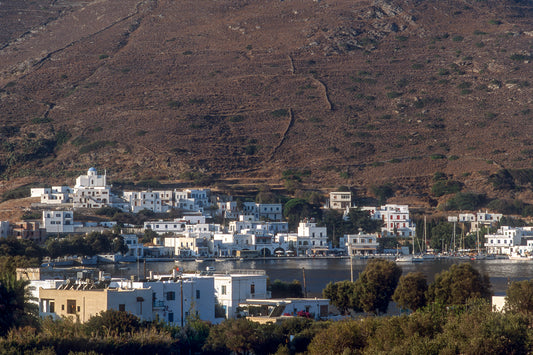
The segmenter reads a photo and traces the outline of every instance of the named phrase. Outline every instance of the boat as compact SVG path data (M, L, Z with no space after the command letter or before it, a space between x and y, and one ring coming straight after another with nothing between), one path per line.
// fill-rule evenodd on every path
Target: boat
M412 255L399 255L395 258L395 262L400 263L412 263L414 258Z

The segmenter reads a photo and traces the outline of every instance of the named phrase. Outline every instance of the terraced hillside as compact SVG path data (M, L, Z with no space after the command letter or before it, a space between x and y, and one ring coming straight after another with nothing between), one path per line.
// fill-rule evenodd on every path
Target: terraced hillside
M435 172L442 172L464 184L464 189L497 195L487 177L503 168L529 168L533 162L532 135L533 2L529 1L299 0L148 0L92 1L1 2L0 9L2 32L0 49L0 172L11 181L67 181L90 166L108 169L113 179L175 179L198 176L209 180L278 183L288 170L299 171L305 186L353 185L366 187L390 182L398 185L397 195L425 201Z

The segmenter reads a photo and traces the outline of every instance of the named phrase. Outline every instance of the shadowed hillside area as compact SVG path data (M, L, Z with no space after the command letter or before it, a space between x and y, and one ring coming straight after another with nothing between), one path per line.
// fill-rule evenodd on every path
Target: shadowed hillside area
M12 182L68 182L91 166L107 169L114 179L135 180L149 179L178 180L201 176L205 181L279 184L291 169L304 186L329 188L338 186L394 184L396 195L428 203L436 171L461 184L462 190L533 201L530 189L499 189L490 178L504 169L523 169L532 167L533 69L533 1L510 0L462 1L336 0L160 0L46 1L1 1L0 7L0 175Z

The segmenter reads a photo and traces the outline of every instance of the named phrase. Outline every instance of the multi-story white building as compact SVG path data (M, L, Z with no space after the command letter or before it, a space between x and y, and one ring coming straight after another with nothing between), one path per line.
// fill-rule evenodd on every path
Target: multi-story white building
M142 243L139 243L138 236L134 234L126 234L122 235L125 244L128 248L128 252L123 256L127 257L142 258L144 255L144 247Z
M314 250L324 250L328 249L327 231L327 227L318 227L314 220L314 219L309 220L304 220L299 223L297 234L298 233L297 247L300 252L298 254L305 253L310 253Z
M331 209L346 210L346 209L351 207L351 192L330 192L329 199L329 208Z
M343 239L342 244L346 246L347 251L350 256L358 255L362 255L375 254L379 244L377 240L379 234L366 234L361 232L358 234L353 234L345 235Z
M260 232L264 233L264 232L276 234L277 233L288 233L288 222L267 222L258 220L255 215L239 215L239 221L232 221L229 223L228 230L231 233L239 233L244 230L248 230Z
M243 215L250 215L254 216L256 220L281 221L283 212L282 208L282 204L263 204L252 202L244 202L241 211Z
M149 210L157 213L166 212L171 208L170 206L163 204L159 194L159 192L147 191L123 191L123 199L129 203L130 209L132 213L137 213L143 210Z
M388 236L411 237L415 235L416 231L416 226L410 218L409 208L408 205L400 205L388 204L378 208L376 207L363 207L362 210L369 211L372 219L383 221L382 232L382 236Z
M488 211L484 212L470 213L459 214L458 218L458 222L463 222L461 223L469 222L471 223L470 230L471 232L475 232L483 226L491 226L500 221L503 216L503 214L492 213L488 213Z
M87 175L81 175L76 180L76 184L74 188L73 199L73 208L100 208L109 204L111 200L111 189L106 183L106 174L102 175L98 175L95 168L90 168L87 173Z
M533 231L531 227L515 227L503 226L498 229L497 234L489 234L485 235L486 241L484 245L488 254L513 255L521 254L520 255L530 254L533 253L533 245L531 245L533 241Z
M258 270L256 271L247 271L240 274L230 274L224 275L215 274L214 280L215 294L217 301L225 311L227 318L235 318L237 311L238 305L248 299L259 299L270 298L270 294L267 290L267 277L264 271Z
M41 204L48 204L52 205L59 204L64 204L72 202L71 195L73 192L72 188L68 186L54 186L51 188L31 188L31 197L41 197Z
M212 276L208 277L203 277L195 275L182 275L182 277L168 280L152 280L144 282L131 282L125 281L120 284L121 288L142 289L150 289L152 294L150 299L153 320L157 318L172 325L178 325L183 326L190 317L197 317L202 320L215 323L215 314L214 279Z
M74 216L72 211L58 211L46 210L42 212L42 225L46 230L47 233L72 233L75 231L75 227L80 227L83 225L81 223L76 225L74 221Z
M159 234L172 233L182 233L188 230L188 226L194 225L198 224L205 225L205 216L201 215L188 215L169 221L160 220L156 221L148 221L144 223L144 229L150 229Z

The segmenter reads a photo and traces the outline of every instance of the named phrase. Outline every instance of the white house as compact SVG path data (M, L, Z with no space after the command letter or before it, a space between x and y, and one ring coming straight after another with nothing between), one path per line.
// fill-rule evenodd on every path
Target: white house
M318 227L314 219L309 220L305 220L300 222L298 228L298 249L303 252L308 253L318 250L324 250L328 249L327 231L327 227Z
M92 167L88 170L87 175L81 175L76 180L76 184L74 188L73 199L73 208L100 208L109 204L111 200L111 189L106 183L106 174L102 175L98 175L96 169Z
M164 212L168 211L171 207L163 204L159 194L159 192L147 191L123 191L123 198L129 203L131 212L136 213L146 209L157 213Z
M144 248L142 243L139 243L138 239L139 239L137 235L133 234L123 234L122 236L124 240L125 245L128 247L128 251L125 255L126 257L130 257L141 258L144 256Z
M484 246L489 254L511 255L524 255L533 253L533 246L531 242L528 242L528 239L533 239L533 232L530 227L515 227L503 226L498 229L497 234L489 234L485 235L485 242Z
M267 277L264 271L259 270L255 271L247 271L241 274L214 274L214 283L216 299L225 311L227 318L235 318L238 305L248 299L262 299L269 298L270 294L267 290Z
M411 237L415 235L416 231L416 226L410 218L409 208L408 205L402 205L388 204L378 208L376 207L363 207L362 210L369 211L372 219L383 221L382 232L382 236L390 236Z
M74 216L72 211L62 211L44 210L42 213L42 220L43 226L46 230L47 233L72 233L75 231L75 227L80 227L83 225L80 223L76 225L74 221Z
M330 192L329 199L329 208L333 209L344 210L351 207L351 192Z
M179 278L171 278L169 277L158 280L151 280L144 282L136 282L124 281L120 283L121 287L128 289L150 289L152 294L150 299L152 308L152 315L153 319L159 319L173 325L184 325L189 317L197 316L202 320L215 323L215 315L214 278L211 276L207 277L203 277L195 275L183 275Z
M54 186L51 188L31 188L31 197L41 197L41 204L50 204L50 205L70 203L72 201L71 196L73 192L72 188L68 186Z
M349 256L362 255L375 254L378 247L378 241L377 243L378 234L368 234L361 232L358 234L350 234L344 236L344 244L346 247Z

